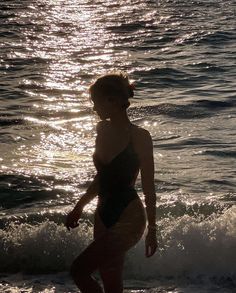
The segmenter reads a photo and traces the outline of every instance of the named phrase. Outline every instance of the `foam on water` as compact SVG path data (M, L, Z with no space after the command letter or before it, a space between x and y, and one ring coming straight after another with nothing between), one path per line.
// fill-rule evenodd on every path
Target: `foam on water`
M216 213L204 219L187 215L181 216L177 218L164 218L159 221L158 228L159 249L157 254L150 259L146 259L144 255L144 237L136 247L129 251L125 267L125 278L142 280L163 279L169 278L191 280L201 280L208 279L219 282L227 282L231 284L236 284L236 272L235 268L236 258L235 252L236 244L236 207L232 207L219 214ZM2 253L0 256L0 268L1 272L19 272L38 273L43 272L45 273L67 271L72 261L88 244L92 239L92 227L87 221L83 222L79 228L69 232L63 225L48 220L37 225L12 223L4 229L0 230L0 245Z
M213 215L203 221L186 215L173 220L167 218L160 221L161 238L159 244L159 253L152 259L148 260L143 257L143 245L139 245L134 255L134 250L129 260L134 269L131 274L135 274L136 278L156 278L160 277L197 278L206 276L210 278L230 278L236 282L236 272L235 268L236 258L235 252L236 246L236 208L232 207L220 215ZM140 265L136 267L138 257Z
M1 272L13 272L24 271L30 273L37 272L42 272L47 273L57 271L62 271L68 269L72 261L76 256L88 243L92 238L92 230L84 224L81 224L80 229L71 233L68 232L64 225L58 225L54 222L50 221L46 221L38 225L20 224L10 223L6 230L1 230L0 234L1 242L1 251L4 252L0 254Z

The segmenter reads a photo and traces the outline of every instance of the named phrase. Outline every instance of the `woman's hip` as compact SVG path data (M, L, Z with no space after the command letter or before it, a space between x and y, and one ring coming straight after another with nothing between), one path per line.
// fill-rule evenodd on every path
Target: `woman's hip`
M107 228L103 222L101 217L99 214L99 209L97 208L95 212L94 227L94 237L95 239L108 231L113 234L116 239L127 249L128 249L132 246L137 243L142 236L146 226L146 215L144 207L139 197L138 197L129 202L129 203L124 209L120 215L116 223L109 228Z

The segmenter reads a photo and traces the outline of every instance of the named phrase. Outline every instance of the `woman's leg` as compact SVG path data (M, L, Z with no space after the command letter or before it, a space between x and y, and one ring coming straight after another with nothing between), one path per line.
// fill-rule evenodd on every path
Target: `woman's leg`
M99 267L99 272L102 280L105 293L110 293L110 292L114 293L119 292L117 293L123 292L123 267L125 255L125 252L119 256L113 258L112 260L101 267ZM100 238L103 234L108 232L107 228L103 223L101 219L97 210L96 209L94 220L94 239L96 239Z
M103 280L105 280L104 285L106 292L111 292L115 293L122 292L122 271L124 255L125 251L123 246L120 242L119 235L108 230L108 231L95 240L76 258L71 267L71 274L76 284L82 293L103 293L101 286L93 279L91 275L96 269L100 269L101 275ZM116 291L115 286L119 286L119 291ZM110 276L113 281L107 281Z
M103 291L100 285L99 284L91 275L95 269L96 269L95 264L96 259L94 259L95 255L94 255L96 248L93 244L91 248L91 245L84 251L73 261L70 272L73 279L78 288L80 289L82 293L92 293L90 292L99 293L103 293Z
M95 217L95 239L74 261L71 268L71 274L75 282L82 293L101 293L102 290L99 284L93 279L91 275L95 270L99 269L104 285L105 293L118 293L122 292L123 283L122 280L122 272L125 252L138 242L142 235L145 228L145 216L141 201L137 200L133 200L122 214L118 222L110 229L106 229L97 213Z
M138 242L143 234L145 228L146 220L144 209L142 204L140 200L134 200L129 204L123 212L118 222L109 230L115 237L114 241L116 245L120 248L120 254L112 258L109 263L107 263L98 268L104 285L105 293L118 293L123 292L123 268L125 256L126 251L128 250ZM107 228L104 225L99 215L98 211L96 211L94 220L94 239L100 238L101 235L108 232Z
M123 269L125 254L120 256L113 259L111 263L100 268L99 267L99 272L101 276L103 282L105 293L122 293L123 291Z

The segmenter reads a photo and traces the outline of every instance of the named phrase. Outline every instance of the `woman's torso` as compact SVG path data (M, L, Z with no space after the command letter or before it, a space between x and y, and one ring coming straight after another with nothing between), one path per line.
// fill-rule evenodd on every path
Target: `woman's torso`
M103 192L110 191L126 190L130 188L133 188L139 171L140 165L138 154L136 153L133 140L133 129L135 126L131 124L128 128L128 139L125 145L122 150L115 155L109 162L103 162L98 155L96 150L93 156L94 164L97 170L99 177L99 185L101 193ZM109 132L105 135L109 136Z
M111 161L107 163L103 163L99 158L95 151L93 158L95 167L96 167L98 175L99 188L98 197L99 197L98 204L98 208L99 214L105 226L108 228L112 226L117 222L125 208L126 208L131 201L138 198L137 192L134 188L135 181L139 172L140 164L138 155L135 151L133 140L133 129L135 126L131 124L129 130L128 141L126 147L115 156Z

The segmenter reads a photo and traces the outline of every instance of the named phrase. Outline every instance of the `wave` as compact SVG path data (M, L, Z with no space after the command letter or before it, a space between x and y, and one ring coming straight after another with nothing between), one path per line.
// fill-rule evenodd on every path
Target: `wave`
M236 274L235 265L236 257L234 252L234 248L236 244L236 209L235 205L220 215L216 214L203 221L193 217L186 215L174 220L170 218L164 219L160 221L159 254L149 261L143 257L142 253L143 245L141 244L131 253L129 265L135 267L135 259L141 260L142 266L135 270L136 277L145 278L170 277L191 277L196 278L200 276L216 277L228 277L236 281ZM134 271L130 274L133 275Z
M60 188L55 188L55 186L60 185L66 184L66 181L58 180L53 176L46 176L38 177L33 175L31 176L20 174L0 174L0 191L1 189L0 198L1 202L0 207L6 209L17 207L22 207L32 205L36 202L41 201L45 201L48 199L55 199L62 196L66 194L68 197L69 191L65 191Z
M200 217L204 219L214 214L221 214L225 212L231 205L231 203L234 199L233 195L228 194L221 197L221 202L199 202L187 203L183 201L177 200L170 200L166 203L161 203L157 205L156 211L156 215L159 220L170 217L175 218L181 217L185 215L196 217ZM55 202L56 206L48 208L50 206L43 207L37 202L37 210L35 204L36 198L32 205L32 209L28 203L26 206L27 207L14 205L15 210L13 215L11 211L11 213L4 216L0 216L0 228L3 229L13 222L17 222L19 224L27 224L34 225L40 223L42 223L46 220L54 222L59 225L65 222L65 207L66 203L61 202L61 199ZM83 220L93 222L93 213L90 211L83 213ZM67 200L67 204L72 205L72 201ZM12 202L17 201L17 198L12 198ZM62 210L58 207L62 205ZM66 195L68 198L68 191Z
M234 38L234 31L229 30L227 31L202 31L187 33L179 37L178 35L175 41L176 45L182 45L180 46L187 45L193 45L197 46L201 45L216 46L223 46L221 45L227 42L231 42ZM215 68L218 69L218 67Z
M0 127L3 126L19 125L25 124L25 120L21 118L16 118L4 117L0 117Z
M211 139L207 139L195 137L193 137L189 138L183 139L179 141L175 141L175 143L160 143L158 144L158 148L163 149L173 149L171 150L177 149L175 150L181 149L188 148L192 146L197 146L198 148L207 146L208 147L216 147L222 144L222 142L215 140ZM201 154L195 154L198 155L203 155Z
M198 106L210 109L226 108L230 108L235 106L236 105L235 102L231 101L221 101L213 100L201 99L194 102L196 106Z
M146 21L135 21L137 22L126 23L122 23L118 25L108 25L106 28L106 29L115 33L132 33L146 28Z
M236 151L232 150L208 150L204 152L205 155L209 155L218 157L227 158L225 157L231 158L235 158L236 156Z
M158 104L144 105L135 105L129 108L128 111L133 117L139 116L156 115L164 115L181 119L206 118L215 114L217 109L217 111L235 107L235 101L224 101L214 100L200 99L188 104L162 103ZM24 125L29 123L46 125L51 127L56 124L62 124L66 122L71 122L75 121L72 118L80 120L85 115L92 114L92 109L84 107L80 112L80 117L76 114L61 111L60 116L70 116L70 119L63 119L63 122L52 122L47 120L43 121L40 120L35 117L21 117L14 115L10 115L0 116L0 127L16 125ZM47 112L39 114L42 116L47 117ZM50 119L53 114L50 112ZM54 114L58 116L58 111Z
M127 260L125 266L125 278L145 280L167 278L180 278L188 280L191 279L206 278L218 280L225 278L229 279L236 284L236 272L235 267L236 257L235 253L236 237L236 207L234 206L219 214L214 214L210 217L204 220L187 215L176 218L169 217L163 219L158 222L158 233L159 251L150 259L146 259L144 255L144 239L141 240L137 246L128 252ZM14 272L45 273L67 271L74 258L89 244L92 239L92 225L88 222L84 222L75 230L68 232L62 224L59 225L52 221L47 220L44 222L36 225L11 223L4 229L0 229L0 246L2 252L0 256L0 272Z
M235 101L222 101L216 100L200 99L188 104L162 103L158 104L144 105L135 105L129 108L128 111L131 116L135 118L143 116L164 115L171 117L182 119L207 118L214 115L218 113L219 110L223 110L235 107L236 104ZM61 116L68 116L70 118L56 121L41 120L35 116L35 117L21 117L14 115L10 115L0 116L0 127L10 126L15 125L23 125L31 123L36 124L40 124L55 128L57 124L63 124L69 122L73 122L77 120L83 119L84 115L92 114L92 108L85 107L80 110L79 117L77 113L70 113L63 110L60 113ZM48 114L46 110L44 113L37 113L38 116L47 118L49 114L51 119L54 114L58 116L58 112L54 113L49 112Z
M9 63L9 65L18 67L19 65L18 70L20 66L28 66L26 65L32 66L36 64L47 64L48 62L48 60L40 57L32 57L34 56L25 58L21 57L4 58L5 62Z
M216 185L231 186L236 187L236 184L228 180L222 180L224 179L220 180L213 179L209 180L206 180L204 181L210 185L212 184Z
M201 36L197 42L197 44L218 45L222 45L227 42L232 42L232 41L234 38L234 32L228 31L215 31L202 36L202 38Z
M67 270L72 260L78 253L84 249L88 242L92 237L92 231L84 224L81 225L80 229L72 233L68 233L66 229L63 225L58 225L54 222L50 221L46 221L35 226L28 224L22 224L18 225L14 223L9 224L6 230L0 230L0 246L2 252L0 256L1 262L0 268L1 272L15 272L19 271L30 272L50 272Z
M179 105L171 103L160 103L162 104L154 105L141 106L139 107L131 108L130 111L134 116L138 114L143 116L152 115L165 115L171 117L183 119L187 119L200 118L209 117L209 113L191 105Z
M213 63L207 62L195 62L191 64L187 64L186 67L189 68L196 70L198 70L202 72L214 72L214 74L226 72L226 69L221 66L218 65L212 62Z
M135 78L140 80L140 81L146 88L147 82L149 87L150 88L162 90L166 88L174 87L176 89L182 89L186 90L188 88L193 89L191 88L196 88L200 87L206 83L211 77L207 69L205 72L200 71L198 75L193 69L191 74L189 68L177 69L171 67L159 68L153 68L153 67L146 70L138 70L134 71Z
M141 83L143 83L145 87L147 81L149 85L149 87L152 86L156 88L160 88L168 86L176 86L176 88L179 84L181 86L185 83L190 82L192 78L195 78L194 75L190 74L185 71L176 69L171 67L167 67L163 68L151 68L144 70L140 70L134 71L134 75L141 79Z
M141 115L164 115L181 119L207 118L219 112L215 111L223 110L228 108L232 108L236 105L234 101L222 101L214 100L200 99L188 104L184 104L164 103L150 105L142 106L137 106L130 108L130 112L135 115L139 113Z

